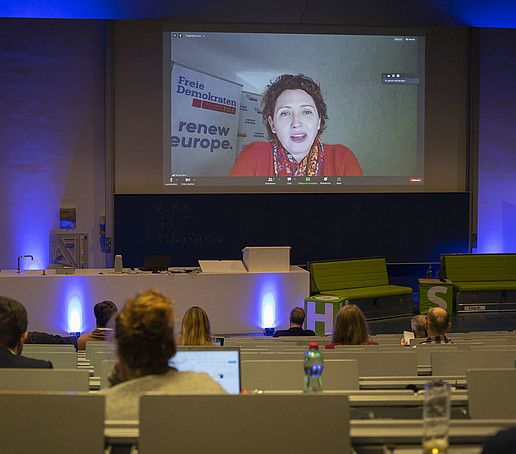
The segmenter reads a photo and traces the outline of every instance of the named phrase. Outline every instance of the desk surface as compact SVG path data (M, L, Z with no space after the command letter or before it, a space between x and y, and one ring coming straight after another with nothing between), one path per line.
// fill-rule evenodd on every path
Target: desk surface
M413 444L415 449L420 444L423 431L423 420L350 420L351 441L353 446L366 445L379 445L388 444L392 448L398 445ZM516 420L451 420L449 432L450 445L468 445L475 444L481 446L485 437L494 434L502 429L516 425ZM139 435L139 425L137 421L106 421L104 432L107 444L133 444L137 442Z
M234 271L228 270L216 272L202 272L200 267L172 267L165 271L154 272L150 271L144 271L132 268L123 268L122 273L115 273L114 268L98 269L69 269L73 274L58 274L58 269L34 270L22 270L19 272L16 270L0 270L0 278L9 277L23 278L50 277L89 276L108 276L125 277L130 276L187 275L191 274L214 275L236 275L247 274L251 275L272 274L285 274L296 273L307 274L309 272L297 266L291 266L289 271L275 271L268 273L247 271L243 273L239 271Z
M96 303L105 300L111 300L121 309L127 300L148 289L156 289L170 296L175 301L176 333L183 315L191 306L200 306L208 313L213 334L262 334L264 329L262 316L268 303L272 308L270 323L276 328L288 327L288 317L293 307L300 306L309 294L309 272L293 265L289 272L259 273L215 273L189 272L192 268L174 269L170 272L156 273L125 269L123 273L115 274L113 269L81 269L70 275L58 275L51 269L48 275L18 273L14 270L5 270L0 273L0 284L3 294L20 301L28 311L29 331L40 331L55 334L67 335L70 330L68 324L70 308L74 305L79 308L82 324L81 333L91 332L95 327L93 308Z

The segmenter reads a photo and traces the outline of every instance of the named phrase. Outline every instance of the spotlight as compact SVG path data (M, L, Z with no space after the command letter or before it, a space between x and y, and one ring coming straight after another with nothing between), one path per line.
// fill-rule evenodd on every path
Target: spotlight
M267 336L272 336L274 333L275 329L273 328L264 328L264 335Z

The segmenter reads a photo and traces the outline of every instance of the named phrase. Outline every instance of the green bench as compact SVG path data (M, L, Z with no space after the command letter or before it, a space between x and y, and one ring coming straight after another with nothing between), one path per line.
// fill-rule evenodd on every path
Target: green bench
M516 254L442 254L440 258L441 264L441 276L452 281L454 290L454 303L457 312L472 312L516 310Z
M360 307L367 319L383 318L413 314L413 291L411 287L406 287L389 284L385 259L386 258L371 258L329 261L308 262L307 268L310 273L310 289L311 295L330 295L342 298L347 302L354 304Z

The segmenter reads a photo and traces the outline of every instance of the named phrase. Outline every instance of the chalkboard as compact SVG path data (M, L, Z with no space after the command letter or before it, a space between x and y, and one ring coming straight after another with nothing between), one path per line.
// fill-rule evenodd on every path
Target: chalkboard
M198 266L198 259L241 259L241 250L247 246L291 246L291 264L305 265L307 261L382 256L389 262L438 262L440 253L469 252L469 193L348 193L342 194L238 194L150 195L115 195L114 228L115 254L122 254L125 267L141 267L145 254L171 254L171 266Z

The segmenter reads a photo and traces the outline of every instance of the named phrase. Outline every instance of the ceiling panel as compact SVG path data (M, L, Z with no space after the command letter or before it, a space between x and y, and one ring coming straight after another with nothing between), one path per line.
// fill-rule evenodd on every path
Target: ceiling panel
M462 26L516 28L516 0L312 0L263 0L259 2L248 0L101 0L84 0L76 3L65 0L43 1L39 0L3 0L0 4L0 17L126 19L166 18L179 21L290 23L301 23L386 26L417 26L421 25Z
M508 28L516 28L516 1L512 0L492 0L479 20L475 25L479 27Z

